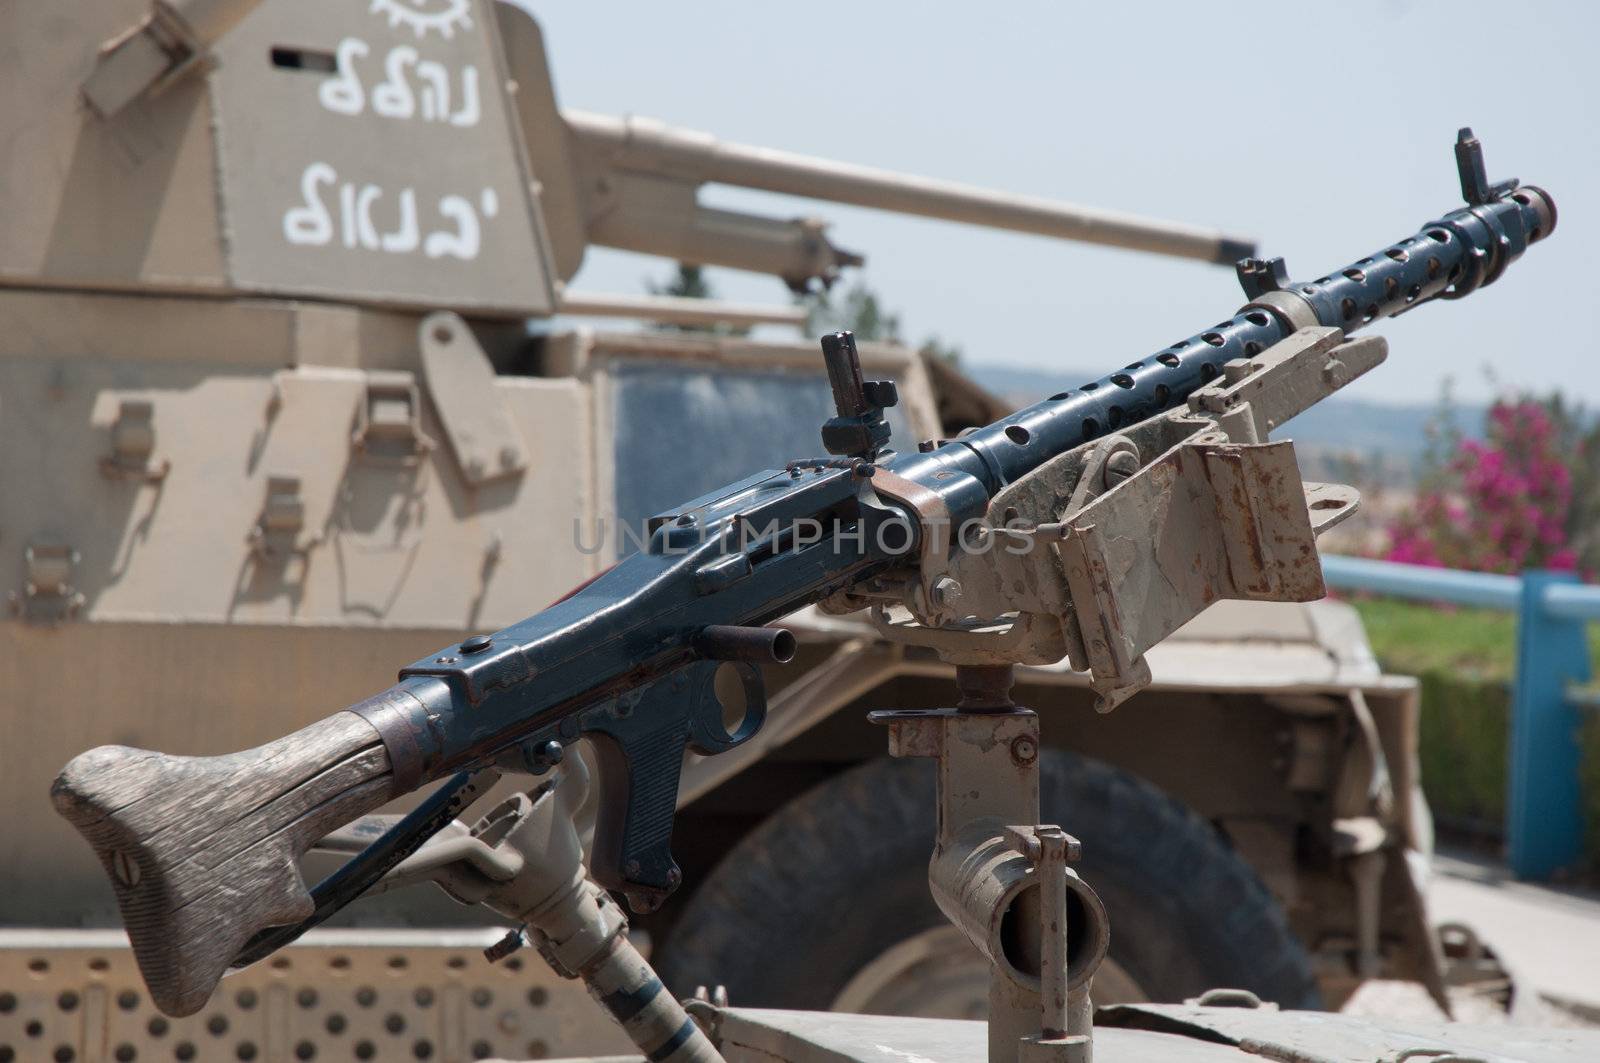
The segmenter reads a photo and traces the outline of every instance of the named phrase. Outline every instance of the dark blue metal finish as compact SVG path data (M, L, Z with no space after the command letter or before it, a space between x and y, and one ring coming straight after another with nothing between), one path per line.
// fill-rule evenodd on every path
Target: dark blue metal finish
M626 892L637 909L655 906L679 881L669 848L679 763L686 748L709 754L732 748L752 736L765 708L759 672L745 655L763 641L726 628L760 626L915 558L917 518L870 491L881 408L893 399L892 389L861 383L847 336L829 343L843 459L805 461L747 478L652 519L648 545L561 602L484 640L443 651L403 669L397 687L354 708L382 735L399 789L488 764L544 764L554 751L582 735L594 738L602 756L602 797L592 872L602 884ZM1239 271L1253 302L1230 319L1092 383L1067 391L930 451L884 456L882 468L900 482L935 500L955 526L982 515L995 492L1071 448L1177 405L1221 373L1224 362L1257 354L1307 323L1354 329L1441 296L1458 297L1494 280L1532 242L1550 234L1556 211L1545 192L1484 182L1476 142L1462 131L1463 187L1481 199L1343 271L1286 288L1281 263L1245 263ZM722 660L734 660L746 683L746 720L729 733L710 678ZM409 836L377 843L391 853L419 840Z
M1256 355L1293 332L1296 326L1274 307L1252 303L1231 318L1096 381L1062 392L927 455L910 456L892 466L899 474L916 480L926 458L938 456L948 464L950 448L965 448L972 456L955 462L995 491L1057 454L1182 403L1189 394L1219 375L1224 362ZM1497 279L1508 265L1554 228L1555 206L1546 192L1510 182L1495 186L1503 198L1468 205L1422 227L1421 231L1337 272L1281 288L1305 304L1319 324L1351 332L1435 298L1459 298ZM1281 284L1284 274L1270 263L1241 265L1247 296L1256 298ZM1457 161L1463 160L1463 187L1480 187L1481 157L1469 130L1460 131ZM1266 272L1265 284L1251 287Z
M823 423L821 434L824 447L830 454L855 457L871 461L886 446L890 437L890 427L883 410L898 404L897 388L892 381L864 381L853 334L847 330L824 336L821 341L824 360L835 402L836 416Z

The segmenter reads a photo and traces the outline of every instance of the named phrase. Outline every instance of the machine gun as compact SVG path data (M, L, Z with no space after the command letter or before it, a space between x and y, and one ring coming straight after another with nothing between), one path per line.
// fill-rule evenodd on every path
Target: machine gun
M648 547L549 608L492 635L477 635L408 666L392 688L271 744L230 756L189 758L107 745L73 759L52 790L57 807L93 845L109 872L142 970L158 1005L176 1016L198 1011L227 967L264 957L371 886L449 823L501 773L548 773L575 739L591 738L601 766L600 810L589 866L594 879L648 911L681 881L669 847L678 771L686 750L712 755L746 742L763 721L762 663L783 663L795 650L791 633L765 625L808 603L839 611L867 608L889 636L930 646L965 668L962 711L936 742L910 721L891 719L902 754L948 749L970 715L1015 716L1006 693L1010 664L1067 660L1090 674L1107 710L1149 681L1142 653L1219 598L1309 601L1324 594L1314 535L1354 511L1354 490L1301 482L1291 443L1266 441L1270 430L1384 360L1385 341L1345 335L1436 298L1459 298L1490 282L1556 223L1554 201L1538 187L1487 183L1478 142L1463 129L1456 152L1466 206L1338 272L1290 285L1282 260L1239 263L1249 303L1231 318L1092 383L1068 390L956 440L924 442L915 453L885 454L893 383L865 382L848 333L822 341L838 412L821 433L829 456L758 474L651 519ZM296 862L320 837L397 797L442 779L444 784L335 874L308 893ZM1027 830L993 845L994 831L961 841L971 806L941 817L941 841L951 852L1020 851L1041 868L1061 865L1070 846L1037 820L1037 774L1029 818L1027 794L984 815ZM1020 877L989 890L934 886L942 907L992 957ZM728 663L743 682L742 716L729 726L715 678ZM1006 742L1021 765L1031 740L1024 726Z

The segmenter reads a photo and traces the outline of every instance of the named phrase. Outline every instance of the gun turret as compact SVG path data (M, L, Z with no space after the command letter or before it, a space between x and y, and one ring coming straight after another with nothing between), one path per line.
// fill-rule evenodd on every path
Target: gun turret
M10 149L0 164L0 286L178 295L288 297L410 311L449 309L475 319L547 316L563 310L686 317L696 308L620 303L565 291L590 245L601 245L771 274L799 289L864 260L829 243L824 222L710 208L696 202L700 184L722 183L1070 239L1229 263L1249 251L1248 242L1204 229L722 142L643 119L617 119L558 109L541 32L530 16L512 4L473 0L427 7L396 0L157 0L132 23L127 5L97 5L62 31L49 4L20 5L0 16L0 57L10 90L0 132Z
M699 263L770 273L799 288L814 280L830 282L842 267L862 264L862 256L834 247L826 238L824 222L813 218L785 219L700 206L696 193L703 184L722 184L987 227L1230 265L1254 252L1254 241L1210 228L989 189L721 140L712 135L637 116L621 118L557 107L540 28L523 10L503 3L497 7L501 34L519 89L516 104L524 135L539 173L554 257L561 277L574 274L589 243Z

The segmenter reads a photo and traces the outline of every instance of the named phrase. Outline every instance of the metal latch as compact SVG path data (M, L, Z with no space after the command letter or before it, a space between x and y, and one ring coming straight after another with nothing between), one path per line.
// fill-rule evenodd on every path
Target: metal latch
M305 506L301 493L301 481L297 476L273 476L268 478L267 497L256 525L250 533L251 553L263 560L282 560L301 550L298 541L305 522Z
M149 482L159 482L170 472L170 460L154 460L155 436L153 421L153 402L145 399L123 399L119 406L118 415L111 427L111 451L100 459L100 467L103 474L113 479L139 479Z
M14 614L31 622L56 623L74 617L85 602L85 596L72 585L73 571L81 558L79 552L65 543L34 542L27 547L24 554L26 574L23 589L9 593L9 600Z
M419 328L419 343L427 386L465 481L474 486L525 470L529 462L524 443L496 383L494 367L462 317L450 312L438 312L425 317Z
M367 389L358 407L352 438L353 445L360 456L371 462L406 467L416 466L424 455L434 447L434 441L423 432L420 421L420 396L414 377L408 372L369 371L366 375Z
M85 102L103 118L109 118L143 94L155 95L180 78L198 68L206 55L205 46L180 11L181 4L157 2L139 24L103 45L94 67L81 89Z

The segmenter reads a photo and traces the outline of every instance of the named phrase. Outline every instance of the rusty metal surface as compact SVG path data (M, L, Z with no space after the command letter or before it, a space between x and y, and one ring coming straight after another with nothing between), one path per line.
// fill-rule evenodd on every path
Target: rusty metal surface
M537 956L516 956L491 966L481 953L503 933L496 928L479 931L321 931L267 961L228 977L214 1000L200 1014L184 1019L168 1019L151 1004L121 933L105 931L0 931L0 1058L25 1063L48 1060L99 1063L139 1061L293 1063L310 1060L422 1060L452 1063L493 1058L534 1059L581 1053L629 1051L631 1044L577 983L560 980Z
M891 756L932 756L937 760L936 837L928 872L929 888L939 909L986 959L989 973L988 1036L990 1062L1087 1063L1092 1053L1090 984L1109 947L1109 920L1097 894L1066 865L1081 856L1081 845L1058 826L1039 823L1039 720L1034 712L1017 707L1009 698L1015 675L1011 665L964 665L956 668L961 700L957 709L874 712L870 719L889 726Z
M1175 448L1071 517L1058 548L1091 671L1110 693L1138 679L1142 654L1212 603L1223 598L1305 601L1323 597L1319 564L1291 444L1244 444L1197 442Z
M1224 364L1219 382L1193 393L1187 406L1145 419L1125 431L1081 445L1027 472L995 496L981 525L957 529L964 548L946 564L942 549L923 559L916 585L859 589L824 606L836 610L873 604L880 633L892 640L929 646L950 662L1047 664L1066 657L1074 670L1089 671L1103 711L1111 709L1153 680L1144 654L1218 600L1312 601L1325 594L1314 537L1355 510L1357 493L1339 485L1303 484L1291 442L1267 442L1269 430L1384 360L1387 347L1380 337L1347 342L1339 329L1311 328L1296 333L1263 352ZM936 519L913 499L903 500L926 528ZM896 609L910 613L908 622L895 619Z

